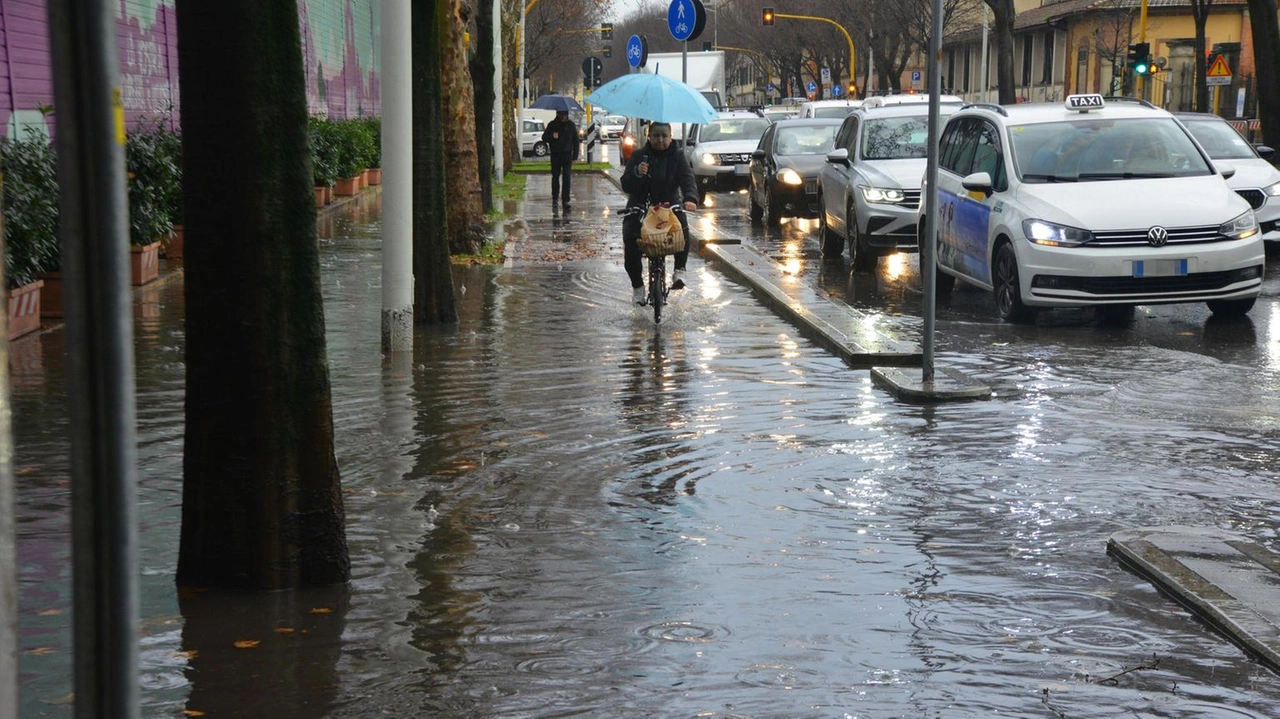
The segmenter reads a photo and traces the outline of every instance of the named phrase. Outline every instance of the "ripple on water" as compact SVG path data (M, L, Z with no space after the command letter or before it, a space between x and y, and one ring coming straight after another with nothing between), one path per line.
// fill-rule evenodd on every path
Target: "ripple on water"
M639 633L643 636L666 642L695 643L712 643L726 638L732 633L728 628L713 624L703 624L691 621L669 621L640 628Z

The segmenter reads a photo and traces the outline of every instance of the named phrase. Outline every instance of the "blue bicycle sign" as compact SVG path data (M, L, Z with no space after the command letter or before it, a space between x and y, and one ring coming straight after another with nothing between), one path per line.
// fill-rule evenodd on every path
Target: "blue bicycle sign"
M629 39L626 48L628 62L631 67L644 67L647 61L648 50L647 47L647 38L642 35L632 35Z

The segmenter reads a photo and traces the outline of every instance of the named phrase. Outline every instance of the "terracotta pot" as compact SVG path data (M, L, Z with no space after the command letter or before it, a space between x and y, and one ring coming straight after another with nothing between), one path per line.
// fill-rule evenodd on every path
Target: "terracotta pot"
M368 175L368 181L369 185L374 186L382 185L382 172L381 168L371 168L365 171Z
M61 320L65 315L65 307L63 283L61 272L41 273L36 277L44 283L41 292L40 313L41 319Z
M339 197L353 196L359 193L359 180L357 175L356 177L340 178L337 182L334 188L334 194Z
M335 195L333 186L328 186L324 187L325 193L324 201L326 205L331 204L334 200Z
M8 317L9 340L11 340L39 329L40 325L41 299L41 289L44 283L40 280L36 280L30 284L8 291L9 304Z
M154 242L144 246L131 246L131 274L132 284L136 286L144 285L158 278L159 242Z
M163 246L161 253L166 259L173 260L182 260L184 255L184 225L176 224Z
M315 187L316 208L322 208L326 203L326 187Z

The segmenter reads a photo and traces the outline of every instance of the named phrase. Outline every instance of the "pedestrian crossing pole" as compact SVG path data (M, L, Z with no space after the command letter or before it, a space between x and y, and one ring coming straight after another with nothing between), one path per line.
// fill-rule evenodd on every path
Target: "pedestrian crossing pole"
M921 238L920 257L921 278L924 292L922 353L922 385L929 386L934 382L934 345L936 306L936 274L938 191L938 156L941 127L939 98L941 91L941 45L943 18L942 0L933 0L933 30L930 38L929 57L928 149L926 174L927 194L924 199L926 203L926 224L925 237Z

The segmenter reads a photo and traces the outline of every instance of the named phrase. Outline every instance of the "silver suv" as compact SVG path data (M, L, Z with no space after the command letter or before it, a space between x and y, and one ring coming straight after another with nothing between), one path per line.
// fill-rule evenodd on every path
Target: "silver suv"
M874 107L861 106L846 117L837 134L834 147L819 175L819 213L823 254L829 257L839 257L847 243L855 270L873 270L879 257L899 251L915 252L918 248L915 218L920 201L928 145L927 102ZM960 107L953 104L941 107L944 117Z
M707 192L722 192L747 189L750 181L749 166L751 156L771 121L757 114L745 112L725 112L709 123L694 126L684 147L684 151L694 170L700 204L704 203Z

